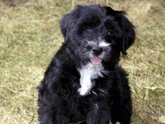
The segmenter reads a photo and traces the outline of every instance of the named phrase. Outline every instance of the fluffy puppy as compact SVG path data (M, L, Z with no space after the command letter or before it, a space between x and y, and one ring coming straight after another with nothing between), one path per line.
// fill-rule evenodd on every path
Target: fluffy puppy
M40 85L38 86L39 96L38 102L39 104L39 120L41 124L67 124L71 123L92 124L108 124L110 121L114 124L129 124L132 112L132 108L130 88L128 84L127 74L118 64L121 51L125 55L128 48L134 43L135 37L135 32L133 26L125 16L125 12L121 11L116 11L109 7L103 7L99 5L82 6L78 5L71 13L64 15L64 16L61 22L61 29L64 39L64 43L53 58L45 73L44 78Z

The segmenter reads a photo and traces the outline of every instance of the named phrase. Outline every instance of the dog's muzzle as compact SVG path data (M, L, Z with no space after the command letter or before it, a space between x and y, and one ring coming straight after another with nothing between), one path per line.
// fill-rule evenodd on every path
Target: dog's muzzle
M107 51L108 52L107 50L111 49L110 48L110 43L108 43L103 40L102 40L99 38L98 42L92 41L88 41L87 43L90 47L91 48L89 52L89 57L92 64L97 65L101 64L101 63L103 59L104 57L105 59L105 55Z
M94 47L92 53L93 51L93 55L95 56L98 56L102 53L103 49L99 47ZM90 58L91 62L96 65L100 64L102 60L100 57L93 57L94 58Z
M103 50L101 47L96 47L94 48L93 49L93 54L97 56L101 54Z

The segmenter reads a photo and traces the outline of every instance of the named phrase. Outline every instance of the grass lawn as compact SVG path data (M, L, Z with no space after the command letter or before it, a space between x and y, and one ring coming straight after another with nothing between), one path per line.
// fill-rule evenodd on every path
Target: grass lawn
M76 4L81 4L86 5L95 3L110 6L115 9L127 11L127 16L131 22L135 25L137 34L135 44L127 51L128 55L125 57L121 57L120 65L126 69L129 74L130 85L132 90L133 108L132 124L161 124L165 123L165 1L163 0L1 0L0 3L0 124L39 124L37 110L38 108L37 103L38 95L36 87L38 86L43 77L43 75L51 59L63 42L63 38L60 32L59 24L63 14L70 12Z

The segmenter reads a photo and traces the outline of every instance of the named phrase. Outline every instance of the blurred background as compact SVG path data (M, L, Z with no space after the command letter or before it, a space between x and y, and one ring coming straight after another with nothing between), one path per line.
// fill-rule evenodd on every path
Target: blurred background
M127 51L128 55L124 57L122 55L121 58L120 64L129 74L129 79L132 93L133 107L132 124L161 124L165 123L165 0L0 0L0 124L39 124L37 111L38 107L37 104L38 95L36 87L38 86L43 77L44 72L52 58L61 45L63 41L59 26L60 25L60 21L64 14L71 12L77 4L87 5L92 4L99 4L109 6L117 10L126 10L128 19L135 25L137 34L135 44Z

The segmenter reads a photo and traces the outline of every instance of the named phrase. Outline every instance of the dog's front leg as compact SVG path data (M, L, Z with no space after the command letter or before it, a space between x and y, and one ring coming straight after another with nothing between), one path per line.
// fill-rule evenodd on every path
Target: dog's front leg
M107 106L106 108L106 105L99 103L95 103L92 107L92 109L88 112L87 117L87 124L109 124L110 116L110 112L108 108Z

